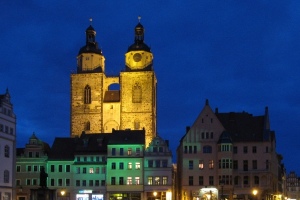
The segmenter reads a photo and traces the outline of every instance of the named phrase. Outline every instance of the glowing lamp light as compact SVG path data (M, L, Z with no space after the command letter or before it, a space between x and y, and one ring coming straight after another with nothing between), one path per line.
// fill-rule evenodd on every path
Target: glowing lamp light
M254 196L256 196L258 192L255 188L252 192Z
M65 191L63 190L60 192L63 197L65 195Z

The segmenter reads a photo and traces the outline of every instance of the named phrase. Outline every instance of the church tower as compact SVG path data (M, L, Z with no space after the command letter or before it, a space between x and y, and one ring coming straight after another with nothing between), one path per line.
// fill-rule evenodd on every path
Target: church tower
M153 56L149 48L144 42L144 28L140 22L135 26L135 36L134 43L129 47L125 56L125 69L121 72L119 76L106 76L105 71L104 56L96 41L96 32L91 25L86 29L86 43L79 51L77 58L77 72L71 74L71 137L80 136L83 131L87 134L92 133L112 133L112 129L119 130L124 130L128 129L135 130L140 130L145 129L146 136L145 141L147 147L156 135L156 88L157 80L153 68ZM120 90L110 90L111 84L120 84Z
M79 136L84 131L87 133L98 133L102 132L102 126L103 128L102 119L103 91L103 84L105 77L104 70L105 72L105 58L102 53L96 41L96 32L91 24L86 30L86 43L79 51L77 58L77 73L71 73L71 126L70 128L72 137Z
M129 47L127 52L125 55L125 70L120 73L121 91L121 129L139 130L144 128L146 133L146 147L150 144L151 140L156 136L156 90L157 80L153 68L153 55L151 52L149 47L144 42L144 28L140 22L135 26L135 34L134 43Z

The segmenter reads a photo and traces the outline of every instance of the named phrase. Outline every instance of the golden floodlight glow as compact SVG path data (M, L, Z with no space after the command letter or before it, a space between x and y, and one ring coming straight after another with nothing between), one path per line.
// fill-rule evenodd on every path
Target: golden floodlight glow
M258 192L258 190L254 189L252 192L254 196L256 196Z
M63 189L61 192L62 197L63 196L65 195L65 191Z
M153 192L153 194L156 198L157 195L157 192Z

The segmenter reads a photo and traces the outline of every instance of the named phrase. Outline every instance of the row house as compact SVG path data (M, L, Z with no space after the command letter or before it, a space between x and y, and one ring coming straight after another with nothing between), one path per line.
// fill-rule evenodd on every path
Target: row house
M28 200L30 197L30 190L41 188L39 174L41 167L44 167L48 176L47 181L47 188L56 192L56 200L67 200L71 199L82 200L125 199L123 200L136 199L152 199L171 200L173 191L172 184L172 154L169 148L169 143L158 136L157 135L145 150L145 130L113 130L111 134L86 134L83 132L80 137L70 138L56 138L43 164L31 164L21 162L22 159L18 154L17 159L17 165L26 173L17 173L17 179L22 189L22 193L17 200ZM27 173L34 168L37 172ZM37 162L37 158L33 156L33 158ZM24 152L28 152L25 147ZM28 168L30 164L32 168Z
M283 185L283 181L284 170L281 161L282 157L276 152L276 141L274 131L270 131L268 108L266 108L264 116L254 116L246 112L236 113L232 112L226 113L213 112L209 105L208 100L206 100L205 106L192 126L187 128L186 134L181 138L180 143L177 149L177 169L176 198L182 200L209 199L209 200L222 199L251 199L255 198L268 200L276 198L280 199L284 197Z

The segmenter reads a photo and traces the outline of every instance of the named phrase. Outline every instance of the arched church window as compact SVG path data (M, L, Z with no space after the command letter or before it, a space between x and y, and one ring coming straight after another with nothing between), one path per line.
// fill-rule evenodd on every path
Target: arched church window
M142 91L141 86L137 83L133 86L132 97L132 102L135 103L141 103L142 101Z
M90 104L91 102L91 89L89 85L87 85L84 90L84 103L86 104Z

